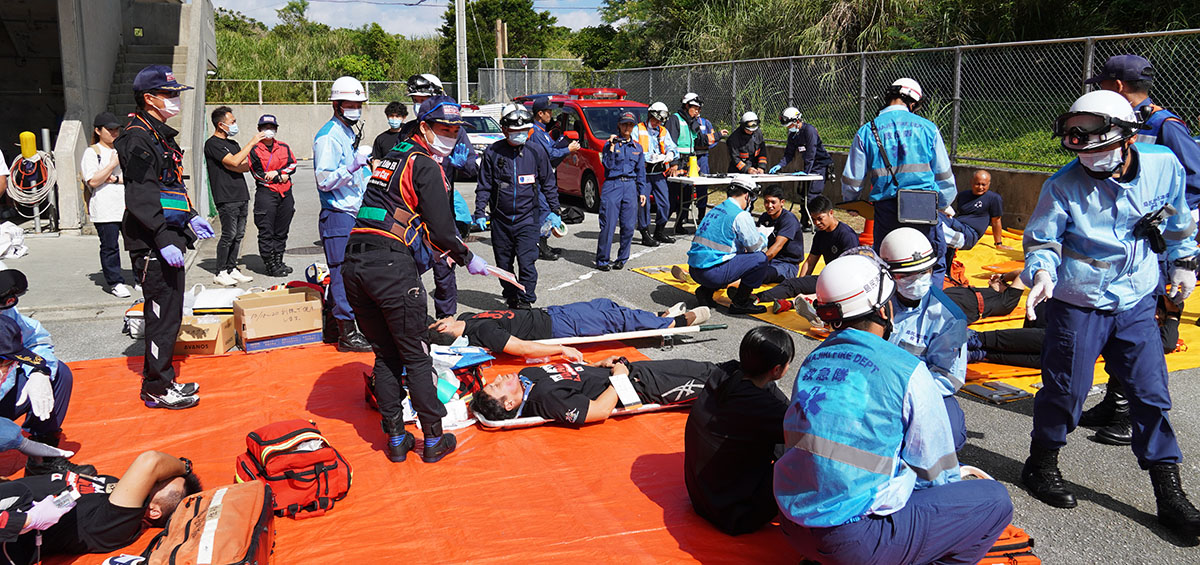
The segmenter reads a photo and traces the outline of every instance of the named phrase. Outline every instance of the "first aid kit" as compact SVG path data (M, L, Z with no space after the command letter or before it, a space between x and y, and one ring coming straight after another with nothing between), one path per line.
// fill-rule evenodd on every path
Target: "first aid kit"
M246 438L247 451L236 458L235 472L238 482L260 481L271 486L274 494L274 510L277 515L299 519L323 515L347 495L352 479L352 468L339 452L331 446L312 421L296 419L269 424L249 433Z
M274 545L275 528L272 507L272 490L260 481L221 487L192 495L180 502L164 530L153 539L142 555L147 565L269 565Z

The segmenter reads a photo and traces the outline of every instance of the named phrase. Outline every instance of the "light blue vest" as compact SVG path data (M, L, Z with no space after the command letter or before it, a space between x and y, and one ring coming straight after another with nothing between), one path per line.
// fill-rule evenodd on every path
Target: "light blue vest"
M727 199L706 214L695 234L688 255L689 267L702 268L709 268L723 263L736 254L736 234L733 228L734 220L743 210L732 199Z
M793 522L806 527L828 527L841 525L867 514L873 506L877 495L897 471L898 458L905 434L901 417L909 380L920 362L916 357L873 334L854 329L844 329L831 335L806 358L800 367L793 389L792 400L784 420L785 443L788 449L775 466L774 489L779 507Z
M869 123L863 126L857 134L868 158L866 179L872 179L872 186L868 200L872 202L895 198L899 189L938 191L937 178L930 164L934 159L938 135L937 127L930 121L910 112L895 110L881 112L874 120L899 187L893 183Z

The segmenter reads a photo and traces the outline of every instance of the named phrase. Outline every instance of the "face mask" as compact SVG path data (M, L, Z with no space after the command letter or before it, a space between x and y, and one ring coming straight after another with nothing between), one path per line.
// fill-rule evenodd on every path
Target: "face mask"
M932 284L932 277L931 273L926 273L919 276L902 278L896 281L898 292L907 299L917 301L924 297L930 291Z
M1108 151L1092 153L1082 153L1078 154L1078 160L1089 172L1098 173L1097 178L1105 178L1112 175L1123 163L1123 146L1120 146Z
M163 107L158 109L159 113L162 115L164 120L175 116L179 114L181 110L178 98L166 98L155 96L157 98L163 101L164 105Z
M226 125L227 131L227 135L231 137L236 135L240 131L238 124L235 123L230 125Z
M521 145L525 144L529 136L528 131L519 131L515 132L509 132L507 135L507 139L512 143L517 145Z
M797 127L790 127L786 130L790 133L798 133L801 129Z
M457 143L457 138L444 137L433 133L433 140L426 139L430 146L430 150L439 156L446 156L450 154Z
M361 117L361 109L343 109L342 114L344 119L352 123L358 122Z
M399 118L388 118L387 121L389 128L393 129L397 129L401 128L403 124L403 120Z
M272 129L265 129L264 131L263 129L263 134L266 139L271 139L275 138L276 134L276 130Z

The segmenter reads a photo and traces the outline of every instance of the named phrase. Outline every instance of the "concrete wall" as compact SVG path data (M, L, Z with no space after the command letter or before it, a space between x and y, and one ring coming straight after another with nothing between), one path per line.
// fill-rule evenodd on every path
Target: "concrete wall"
M242 132L235 140L248 139L252 136L259 116L263 114L274 114L280 123L278 138L289 145L297 159L312 159L312 142L316 133L332 116L332 107L327 104L250 104L248 105L229 105L237 118ZM370 144L378 134L387 129L386 119L383 113L384 105L372 104L364 108L363 129L364 143ZM220 104L206 106L205 125L206 136L211 135L212 127L208 114Z
M1023 229L1035 206L1043 184L1052 173L1048 172L1038 172L1001 168L979 164L960 164L952 166L959 191L968 188L976 170L983 169L989 171L992 176L991 190L997 192L1004 198L1005 208L1002 222L1005 227ZM723 141L710 154L710 169L714 172L723 172L727 170L728 162L728 153ZM836 203L842 201L840 183L826 183L824 195ZM783 146L768 145L768 163L772 166L782 158ZM834 161L834 169L839 175L844 166L847 156L845 152L829 151ZM795 161L783 170L786 172L795 170L797 166Z

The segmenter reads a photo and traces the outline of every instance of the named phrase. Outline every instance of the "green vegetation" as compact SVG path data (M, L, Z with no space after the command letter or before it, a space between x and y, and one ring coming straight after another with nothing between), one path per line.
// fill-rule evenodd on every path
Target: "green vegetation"
M547 11L535 11L533 0L467 0L465 4L467 28L466 32L468 76L475 77L479 67L492 67L496 56L495 19L503 19L507 27L509 46L507 57L551 58L556 57L572 57L566 51L567 42L571 36L570 29L556 25L557 19ZM441 72L438 76L444 81L454 81L457 75L455 44L455 12L452 1L443 16L443 25L438 29L441 35L438 59Z

